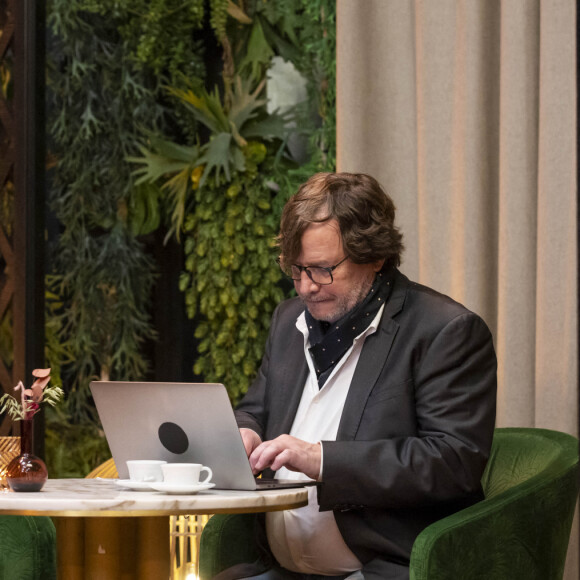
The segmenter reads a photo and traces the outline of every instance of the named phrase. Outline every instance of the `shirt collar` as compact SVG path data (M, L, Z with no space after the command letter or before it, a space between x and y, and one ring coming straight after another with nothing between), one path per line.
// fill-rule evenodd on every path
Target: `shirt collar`
M370 334L376 332L384 310L384 305L382 305L378 312L367 328L360 333L354 340L355 343L362 338L366 338ZM309 345L309 330L307 325L304 311L296 318L296 328L303 334L305 347Z

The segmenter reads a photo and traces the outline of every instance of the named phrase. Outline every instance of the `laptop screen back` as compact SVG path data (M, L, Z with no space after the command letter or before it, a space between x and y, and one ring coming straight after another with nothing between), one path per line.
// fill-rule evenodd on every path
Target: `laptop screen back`
M125 382L91 382L91 390L120 479L128 478L126 461L130 459L158 459L170 462L185 462L200 463L210 467L213 472L212 480L220 489L256 489L256 484L244 448L225 387L219 384Z

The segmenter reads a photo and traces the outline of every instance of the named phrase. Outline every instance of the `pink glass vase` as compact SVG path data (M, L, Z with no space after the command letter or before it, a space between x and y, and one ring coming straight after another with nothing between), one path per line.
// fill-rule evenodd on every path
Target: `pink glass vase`
M41 490L48 478L48 472L45 463L38 457L32 453L33 447L33 419L26 419L21 421L21 445L20 454L16 457L8 464L6 472L6 480L11 489L15 492L36 492Z

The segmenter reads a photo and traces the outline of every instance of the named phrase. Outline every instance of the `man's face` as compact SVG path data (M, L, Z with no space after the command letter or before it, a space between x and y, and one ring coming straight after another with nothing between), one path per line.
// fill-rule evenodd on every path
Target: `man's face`
M342 317L364 299L368 293L372 284L376 273L382 266L382 261L370 264L356 264L347 259L332 272L333 283L329 285L320 285L313 282L303 270L301 274L301 279L294 282L295 287L298 294L314 318L323 321L334 322ZM297 258L296 263L301 266L312 266L329 267L339 263L345 256L338 224L335 219L323 223L311 224L305 231L301 240L301 252Z

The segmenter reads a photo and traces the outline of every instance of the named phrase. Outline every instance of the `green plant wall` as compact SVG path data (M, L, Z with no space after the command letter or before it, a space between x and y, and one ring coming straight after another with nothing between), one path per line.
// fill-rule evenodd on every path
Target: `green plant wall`
M145 245L146 235L162 227L182 243L186 258L179 284L189 316L195 316L198 351L191 354L191 363L204 380L225 382L234 402L247 389L260 361L272 311L284 295L273 242L283 204L299 183L316 171L334 169L334 3L329 1L281 0L235 2L221 0L181 2L174 0L51 0L48 10L50 65L48 73L51 151L51 207L61 227L47 283L47 358L67 392L67 403L48 415L47 457L52 473L63 476L82 475L106 458L108 451L87 389L91 379L107 377L119 380L144 378L150 365L143 346L156 337L150 314L151 292L158 269ZM309 99L294 111L294 118L308 142L308 162L299 166L286 149L289 118L268 113L264 80L272 58L278 55L293 63L308 81ZM220 74L207 74L208 43L221 54Z

